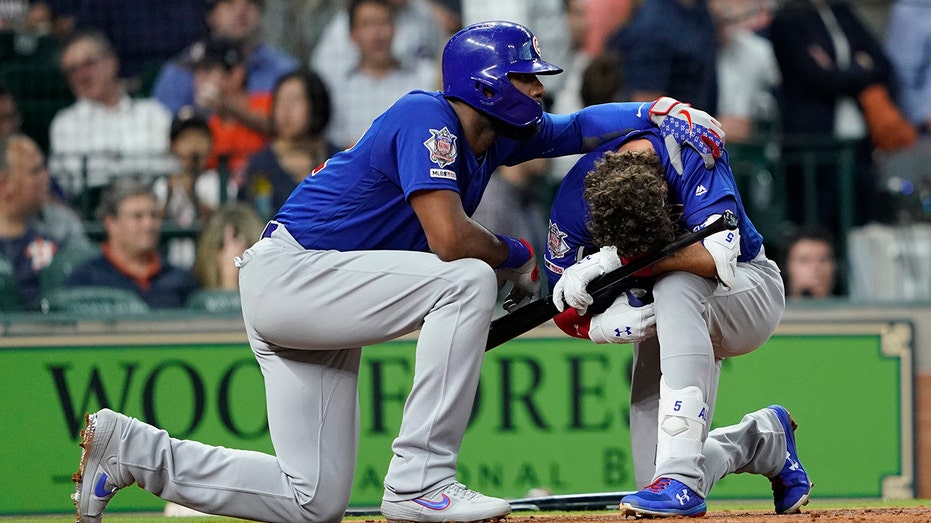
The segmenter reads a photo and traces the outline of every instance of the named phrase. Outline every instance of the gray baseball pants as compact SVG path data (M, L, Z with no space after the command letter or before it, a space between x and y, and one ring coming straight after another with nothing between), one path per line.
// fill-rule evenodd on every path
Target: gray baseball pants
M420 329L416 350L413 386L405 405L399 434L393 443L384 496L390 501L412 499L455 479L457 456L472 408L497 291L495 271L477 258L445 262L430 253L402 251L365 251L349 252L304 250L280 225L270 238L262 239L245 252L239 264L243 313L249 342L264 376L269 427L275 455L212 446L170 438L166 432L133 419L123 431L120 447L121 465L140 486L166 500L208 513L272 522L334 522L342 520L351 493L359 435L358 376L362 346L380 343Z
M751 352L767 341L780 322L785 306L784 287L778 266L761 254L752 261L738 263L735 282L730 290L724 290L715 280L684 272L669 273L659 278L653 288L657 331L657 336L633 345L634 360L631 385L630 418L632 450L637 485L641 487L662 476L678 479L704 497L718 477L708 476L707 438L705 451L655 464L659 419L660 377L672 388L698 387L708 407L705 432L706 438L712 421L722 359ZM731 441L725 448L740 455L748 454L752 449L735 447L757 445L752 439Z

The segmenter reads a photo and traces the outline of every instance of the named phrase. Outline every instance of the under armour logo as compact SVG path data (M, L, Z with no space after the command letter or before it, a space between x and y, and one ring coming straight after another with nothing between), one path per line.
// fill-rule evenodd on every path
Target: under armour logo
M677 493L675 496L678 501L679 501L680 505L685 505L689 500L690 502L690 497L687 489L682 489L681 493Z
M632 333L631 327L627 326L629 327L625 327L623 331L620 329L616 328L615 331L615 337L619 337L623 334L621 333L625 333L629 336L633 334Z
M788 459L789 463L790 463L789 468L790 470L795 471L799 470L801 467L800 468L800 463L798 461L794 461L790 459Z

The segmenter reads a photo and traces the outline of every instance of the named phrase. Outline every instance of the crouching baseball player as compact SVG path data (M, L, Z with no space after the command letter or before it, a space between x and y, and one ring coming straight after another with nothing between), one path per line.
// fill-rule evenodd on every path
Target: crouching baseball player
M771 478L777 513L797 512L808 500L811 483L796 454L792 423L786 410L776 405L747 415L740 424L709 433L722 359L749 353L763 344L778 325L786 303L779 268L765 256L761 237L745 213L725 154L709 170L699 156L687 151L680 158L667 155L660 129L635 132L600 146L579 160L563 181L553 203L544 265L553 291L553 302L561 312L554 320L568 334L601 343L633 343L634 359L630 405L631 441L637 483L648 487L621 500L621 509L636 516L699 516L706 512L705 496L714 483L729 472L755 472ZM653 278L652 303L643 303L631 292L620 295L597 314L587 309L593 302L585 287L596 277L622 266L622 262L666 245L679 234L703 227L727 211L735 213L740 223L736 230L717 233L658 262L639 277ZM653 115L668 113L674 102L662 98L650 108ZM687 125L667 120L671 136L688 130Z
M119 490L134 483L166 500L208 513L272 522L340 522L350 500L359 434L358 377L362 348L419 330L413 379L385 480L381 512L389 521L432 522L496 521L511 512L509 502L471 490L456 480L456 460L473 405L500 276L514 283L510 302L537 295L540 284L534 254L525 241L493 234L470 219L493 172L500 164L513 165L533 158L585 152L632 129L646 129L670 119L710 123L708 115L677 103L669 114L650 115L635 103L604 104L567 115L544 114L540 103L546 91L536 75L560 73L561 69L541 59L537 41L527 28L506 21L471 25L450 38L442 57L443 91L407 93L375 121L353 147L336 155L308 175L285 202L259 240L237 260L246 333L265 380L268 422L275 455L210 446L196 441L174 439L155 427L107 409L89 415L81 444L84 450L75 480L78 521L99 521L108 502ZM679 159L682 144L713 165L721 130L695 124L687 134L665 125L670 155Z

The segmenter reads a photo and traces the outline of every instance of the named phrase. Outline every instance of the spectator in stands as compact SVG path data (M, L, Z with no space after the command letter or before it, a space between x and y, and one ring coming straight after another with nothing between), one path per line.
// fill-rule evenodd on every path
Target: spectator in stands
M541 0L514 2L475 0L463 0L462 5L462 19L464 26L490 20L508 20L534 29L534 34L545 53L544 60L551 63L566 64L570 63L570 35L566 27L565 0ZM551 105L554 97L564 88L566 74L544 76L540 78L546 89L544 102Z
M565 20L563 25L568 30L570 56L564 67L564 72L560 75L565 77L562 88L554 95L551 112L558 114L568 114L579 110L584 107L581 97L581 88L584 72L593 57L585 47L590 26L587 9L590 0L565 0ZM550 165L552 170L552 177L556 182L563 177L582 155L570 155L551 159Z
M263 43L258 37L264 4L263 0L206 0L206 21L210 38L227 39L237 42L242 46L246 71L245 88L249 95L250 107L264 107L266 120L257 123L247 116L240 122L259 132L267 131L267 118L273 85L281 76L297 68L298 64L294 58ZM193 73L187 65L204 46L205 39L194 43L182 52L176 59L166 63L160 72L153 87L153 96L167 106L173 114L185 106L196 104L196 93ZM236 118L247 113L230 106L230 116Z
M96 197L97 193L115 177L127 175L163 175L170 172L171 163L168 153L169 130L171 121L171 114L154 99L134 99L129 97L117 76L118 60L109 42L101 32L78 32L63 48L60 63L76 100L74 104L59 111L52 120L50 128L50 170L74 199L87 190Z
M324 29L333 17L345 8L344 2L340 0L265 0L261 26L258 38L269 45L294 57L301 64L309 64L312 51L320 39Z
M90 249L92 245L86 235L81 221L71 209L49 198L49 188L50 178L45 166L43 154L36 143L30 138L17 132L0 137L0 276L13 277L17 284L18 294L16 300L23 309L38 309L41 271L49 265L57 254L68 248Z
M892 66L878 41L846 1L800 0L785 4L775 12L769 32L782 77L780 105L783 155L787 160L788 217L797 224L806 224L804 201L803 168L798 159L801 153L814 147L845 142L854 150L853 172L841 173L836 162L817 166L817 209L807 209L816 214L816 224L829 228L836 237L842 235L838 216L841 206L851 206L859 211L854 218L855 225L866 223L877 210L873 208L875 190L872 169L872 144L864 109L868 109L865 96L887 89L893 77ZM854 202L837 202L839 176L848 176L856 194ZM898 110L887 104L880 116L891 117ZM883 134L890 138L899 131L896 124L891 132Z
M250 158L246 171L246 179L240 199L249 202L262 219L269 220L300 182L314 169L340 150L326 138L325 132L330 120L331 110L330 97L326 86L318 74L306 69L301 69L282 77L275 89L272 110L272 139L268 146Z
M22 27L29 8L29 0L9 0L3 3L3 7L0 11L0 30L10 30Z
M209 168L219 168L229 173L230 177L237 185L241 185L248 158L266 145L269 131L270 100L251 96L246 89L247 70L241 45L235 41L224 38L212 38L195 46L187 63L194 73L196 110L206 117L213 136L213 149L207 164Z
M463 28L462 9L462 0L431 0L431 5L435 18L438 22L442 36L441 40L446 40L461 29Z
M222 202L236 197L237 187L227 178L226 194L221 194L221 179L219 171L207 168L207 162L213 147L213 135L206 119L196 113L193 108L187 107L178 112L173 120L170 133L170 152L178 160L178 168L169 176L158 179L152 187L163 209L164 217L175 225L185 229L199 228ZM194 263L196 248L193 236L169 239L167 257L170 264L189 269Z
M819 228L807 228L802 230L790 240L787 247L784 268L785 285L787 297L792 298L824 298L833 296L837 294L836 276L837 265L835 257L833 240L829 231Z
M877 156L877 173L880 188L888 191L889 209L898 221L931 219L931 113L931 22L931 1L897 0L892 6L885 37L885 50L893 64L899 88L896 99L904 114L917 130L919 134L914 146L889 155Z
M394 12L395 37L392 41L392 55L408 66L414 66L424 60L435 60L439 57L445 42L443 31L433 12L433 8L428 0L387 0ZM350 9L337 11L328 23L313 50L310 65L313 70L340 77L360 62L359 50L354 43L351 33Z
M197 241L197 256L194 266L194 273L200 283L202 289L238 290L238 269L234 262L262 233L265 223L252 208L243 203L230 203L222 206L210 217Z
M628 23L612 36L606 44L606 50L615 52L623 61L626 92L625 100L640 101L651 101L663 96L669 96L702 108L713 114L717 113L717 82L715 53L708 51L715 48L715 28L706 0L651 0L642 4Z
M762 0L710 0L709 7L716 23L718 89L716 118L722 123L729 144L747 142L757 137L757 123L772 124L778 116L776 108L775 93L781 80L778 66L770 41L756 32L768 25L770 13Z
M161 233L162 215L157 199L149 184L130 177L124 177L114 181L103 194L98 212L106 234L106 239L101 245L102 253L76 268L65 281L67 287L96 286L118 288L135 292L152 308L181 308L190 294L198 288L198 283L191 272L171 265L158 252Z
M122 0L72 0L72 5L67 8L77 29L94 29L103 32L113 45L118 56L120 65L119 75L123 80L129 92L148 96L151 83L162 64L183 49L185 45L204 34L205 28L203 13L204 0L133 0L129 2Z
M634 12L636 6L643 0L585 0L585 10L588 27L585 38L585 50L591 57L603 53L606 40L628 23Z
M885 50L892 62L899 82L899 98L900 106L911 122L926 136L931 136L931 22L931 1L896 0L891 9L885 40Z
M0 138L8 136L20 130L21 116L15 97L12 92L4 86L0 85Z
M332 99L333 106L332 119L327 132L329 139L339 147L347 148L355 142L371 124L373 120L403 95L415 89L434 90L438 88L437 67L434 61L403 62L393 54L392 43L395 33L394 12L389 0L350 0L348 10L351 40L360 53L355 67L341 73L328 70L324 77Z

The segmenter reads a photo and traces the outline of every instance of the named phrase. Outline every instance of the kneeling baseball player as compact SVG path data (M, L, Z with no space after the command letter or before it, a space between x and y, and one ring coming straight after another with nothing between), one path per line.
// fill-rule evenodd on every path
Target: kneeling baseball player
M561 312L554 320L567 334L601 343L633 343L634 359L630 404L631 439L637 484L649 486L621 500L620 509L635 516L701 516L707 511L704 499L714 483L728 473L754 472L771 478L776 513L795 513L807 502L812 483L797 457L793 422L785 408L777 405L746 415L739 424L710 431L722 360L756 350L771 336L780 321L785 305L783 285L778 266L765 256L762 238L746 214L725 154L709 169L699 156L687 150L680 158L667 155L660 129L648 129L605 143L580 159L563 180L552 207L544 266L553 292L553 303ZM652 302L646 304L630 292L622 294L597 313L588 309L593 299L585 288L594 278L623 266L623 262L656 250L681 234L707 225L729 210L738 217L738 229L716 233L657 262L639 276L652 280ZM674 107L670 99L660 99L651 107L650 114L664 114ZM688 125L667 120L670 135L687 131Z

